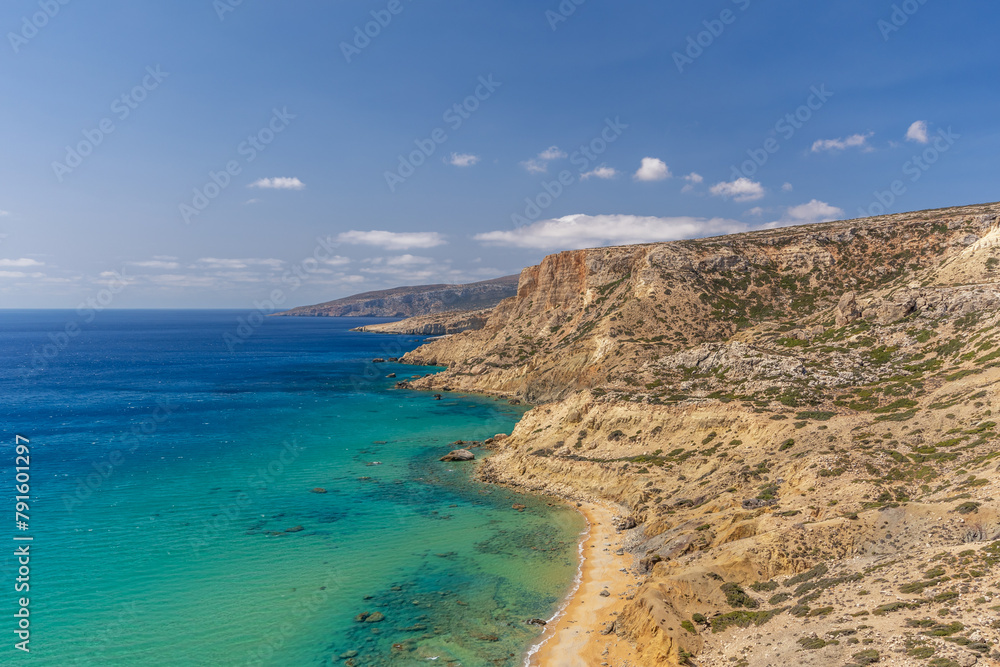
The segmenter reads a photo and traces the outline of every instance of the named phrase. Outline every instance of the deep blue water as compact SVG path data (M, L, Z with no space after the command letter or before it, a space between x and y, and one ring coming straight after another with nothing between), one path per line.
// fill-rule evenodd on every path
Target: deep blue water
M569 585L575 570L575 536L582 526L576 513L545 499L520 496L471 481L467 466L436 461L456 439L480 439L513 429L522 409L484 397L450 394L441 402L422 392L395 389L395 379L439 370L370 362L373 357L398 356L420 344L419 337L358 334L347 329L380 320L327 318L269 318L246 325L246 314L229 311L105 311L90 320L73 311L0 311L0 402L3 406L0 475L8 527L0 532L4 546L0 575L7 645L0 648L0 664L79 665L234 665L407 664L516 665L537 631L522 620L550 614ZM14 444L17 433L31 440L29 531L18 531L14 523ZM15 594L14 536L31 536L30 592ZM19 596L30 596L30 655L13 650ZM378 611L385 619L359 623L355 617ZM510 509L517 502L529 505L523 514Z

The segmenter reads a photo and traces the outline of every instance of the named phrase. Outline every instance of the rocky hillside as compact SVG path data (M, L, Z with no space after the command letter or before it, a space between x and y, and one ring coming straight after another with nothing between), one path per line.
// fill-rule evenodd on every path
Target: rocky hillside
M523 272L517 296L498 305L484 328L432 342L407 356L412 363L445 363L449 371L417 381L416 386L482 391L530 400L536 405L477 473L485 480L577 498L617 503L628 519L622 524L643 583L620 616L609 618L604 632L634 644L645 665L915 665L935 667L1000 664L1000 431L1000 205L984 205L766 231L713 239L560 253Z
M501 278L464 285L431 285L404 287L364 293L316 305L300 307L278 314L280 316L365 317L394 317L403 318L454 311L466 311L492 308L501 301L516 294L518 281L518 276L507 276Z
M393 322L369 325L352 329L354 331L374 333L437 336L448 335L481 329L485 326L492 309L471 311L461 311L419 316Z

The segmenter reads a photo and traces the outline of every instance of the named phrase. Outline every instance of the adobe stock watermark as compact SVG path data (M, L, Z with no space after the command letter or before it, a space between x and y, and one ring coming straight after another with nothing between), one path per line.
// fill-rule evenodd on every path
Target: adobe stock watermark
M373 20L354 27L353 40L350 42L342 41L339 46L348 64L372 44L393 21L395 17L402 13L406 7L402 0L389 0L384 9L371 10L370 14Z
M589 142L580 146L569 156L570 162L577 169L577 173L567 169L560 171L554 180L541 182L541 191L534 196L525 198L525 207L523 211L511 215L512 224L516 227L526 226L539 219L568 188L579 182L590 169L598 164L600 157L607 151L611 144L615 143L629 126L621 121L620 116L613 119L605 119L605 124L601 131Z
M37 4L40 10L28 16L23 16L19 32L10 31L7 36L14 53L18 54L22 48L38 35L40 31L48 25L60 12L63 6L67 5L72 0L39 0Z
M230 354L235 354L238 347L246 343L263 324L267 317L279 311L287 300L289 293L294 293L313 275L317 273L336 257L332 252L337 244L330 235L325 238L318 238L311 255L295 263L284 272L281 278L282 283L288 286L288 293L283 289L273 289L266 299L253 301L253 310L247 315L238 317L235 332L224 332L223 340Z
M803 128L834 94L826 88L826 84L812 86L809 94L804 103L793 112L788 113L778 119L769 135L775 134L781 137L786 142L792 139L798 131ZM744 161L738 166L732 165L732 180L753 177L782 147L781 142L774 136L768 136L760 147L747 150L748 159Z
M161 398L156 400L156 408L138 424L131 427L125 436L120 437L116 447L105 457L91 464L92 470L84 477L77 477L77 486L72 494L64 494L62 498L64 509L70 513L101 489L127 461L127 455L133 454L143 442L152 437L163 423L167 421L180 406L165 399Z
M561 24L566 22L576 12L578 7L584 4L588 0L562 0L555 10L546 10L545 17L552 30L556 31Z
M92 323L100 312L110 307L116 297L130 284L124 269L117 271L108 272L102 276L107 280L107 285L80 303L76 309L76 318L66 322L62 329L47 334L48 341L40 349L33 347L30 374L44 372L49 366L83 331L83 326Z
M898 4L893 4L888 19L883 18L878 20L877 26L885 42L888 42L893 34L900 31L919 11L929 0L905 0Z
M293 442L282 442L281 450L265 466L260 466L245 478L246 484L250 491L240 491L229 503L218 506L219 512L209 519L205 520L198 535L189 537L189 545L194 554L200 554L202 549L208 546L237 521L248 514L251 508L260 501L262 492L274 484L299 457L304 448Z
M249 650L244 663L245 667L260 667L275 664L275 655L292 639L301 632L301 628L325 606L327 605L333 592L338 590L342 587L344 579L339 563L335 562L329 566L329 571L318 588L300 599L277 619L272 629L263 639L263 645Z
M903 175L908 177L909 183L917 183L941 158L943 154L950 150L961 136L957 134L950 127L946 130L942 129L929 141L929 145L919 154L912 157L903 164L901 168ZM902 179L893 180L886 190L876 190L873 194L874 199L867 208L862 207L858 209L859 217L869 217L885 215L898 200L908 192L907 182Z
M226 15L233 12L243 4L244 0L213 0L213 7L221 23L226 19Z
M687 37L687 47L682 51L674 51L672 56L679 73L683 75L686 67L692 65L723 35L727 28L735 23L741 14L728 8L721 11L718 18L702 21L704 29ZM744 12L752 5L752 0L731 0L740 12Z
M194 188L190 202L180 202L179 211L185 224L190 224L193 218L199 215L231 185L233 178L241 174L244 166L252 163L291 123L297 116L290 113L285 106L280 110L275 108L269 121L256 132L250 135L236 147L235 153L243 159L229 159L220 171L210 171L206 182L200 187Z
M384 177L390 192L394 193L399 186L416 173L417 169L426 163L450 137L444 128L438 127L429 133L429 137L413 141L417 148L408 154L398 156L398 165L394 171L384 171ZM494 80L494 74L479 77L477 86L471 95L447 108L442 115L442 120L452 132L457 132L464 124L504 83Z
M82 130L83 139L76 144L66 146L63 161L54 161L51 166L60 183L84 162L106 138L116 130L115 119L122 123L128 119L132 114L169 75L169 72L163 72L160 65L146 67L146 74L139 84L114 99L109 106L113 117L106 117L97 123L96 127Z

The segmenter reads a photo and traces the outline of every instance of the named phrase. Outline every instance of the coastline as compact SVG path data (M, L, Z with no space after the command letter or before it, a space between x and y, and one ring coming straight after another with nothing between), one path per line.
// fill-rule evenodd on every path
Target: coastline
M638 585L637 577L631 572L631 556L616 554L623 546L622 534L617 533L612 523L613 513L610 509L593 503L583 503L575 509L583 514L588 523L588 528L581 538L579 549L581 562L575 585L536 643L525 656L524 667L571 667L606 664L613 667L620 667L636 659L635 651L628 641L618 638L615 634L601 635L606 623L614 622L623 607L627 596L634 593ZM609 593L605 598L601 594L606 588Z

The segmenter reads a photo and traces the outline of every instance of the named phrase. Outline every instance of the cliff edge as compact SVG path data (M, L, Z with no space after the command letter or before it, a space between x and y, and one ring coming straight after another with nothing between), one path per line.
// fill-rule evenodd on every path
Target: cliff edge
M615 503L621 510L621 527L643 583L621 613L589 633L587 642L631 641L643 665L950 665L999 664L1000 480L1000 391L1000 205L990 204L763 231L718 238L558 253L521 273L517 295L497 305L483 328L432 342L405 356L410 363L447 365L448 371L413 382L413 387L477 391L524 399L536 405L477 471L484 480L573 498Z

